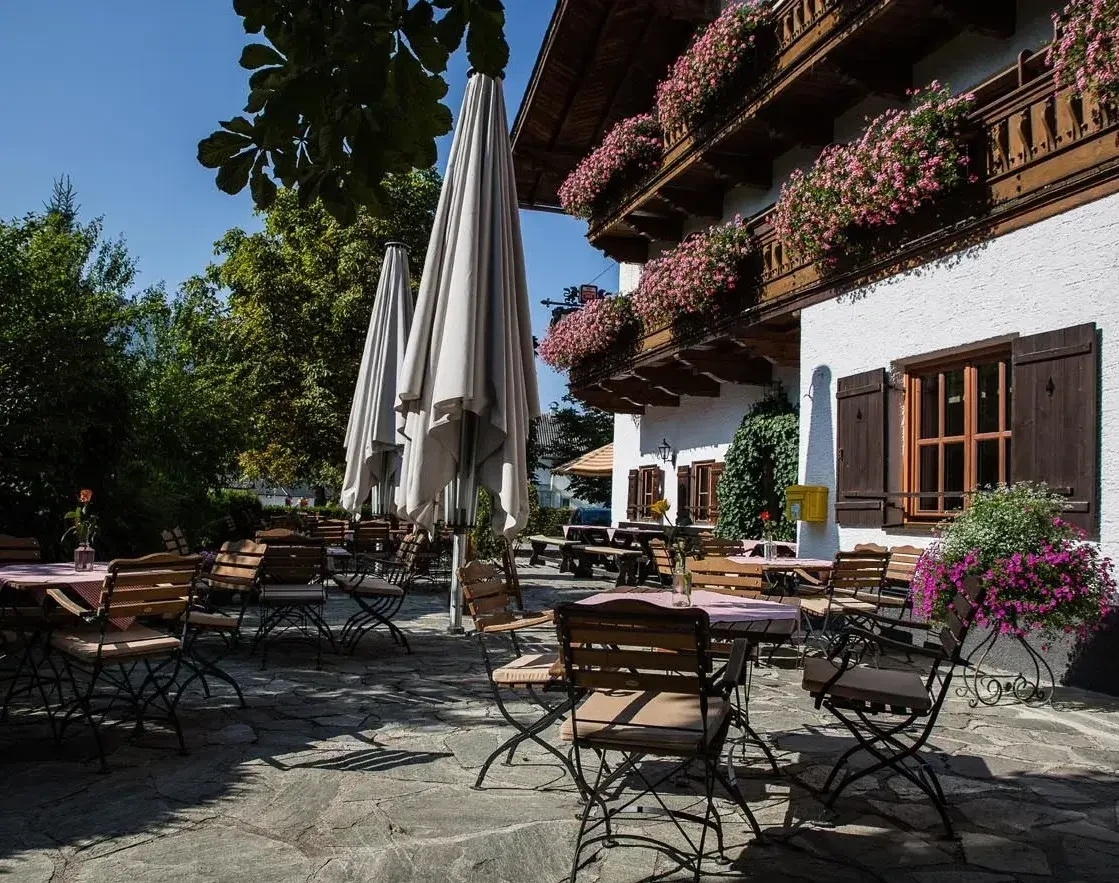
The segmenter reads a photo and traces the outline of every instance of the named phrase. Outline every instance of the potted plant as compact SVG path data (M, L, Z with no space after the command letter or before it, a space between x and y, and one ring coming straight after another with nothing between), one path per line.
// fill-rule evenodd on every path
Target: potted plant
M997 634L1024 639L1036 631L1048 636L1060 632L1086 634L1099 629L1103 618L1115 600L1116 587L1110 559L1102 557L1096 545L1086 542L1084 532L1063 519L1064 499L1043 485L1019 483L977 492L964 512L939 527L939 537L918 560L911 588L914 612L925 619L944 620L948 606L967 578L975 575L986 584L986 596L976 613L976 624L994 629Z

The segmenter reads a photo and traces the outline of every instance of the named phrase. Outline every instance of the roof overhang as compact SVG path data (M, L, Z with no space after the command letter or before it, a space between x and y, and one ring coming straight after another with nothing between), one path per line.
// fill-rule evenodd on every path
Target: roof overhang
M697 26L717 16L719 0L558 0L513 128L513 149L518 199L522 207L559 211L558 188L577 163L599 143L615 122L651 109L657 83L688 44Z

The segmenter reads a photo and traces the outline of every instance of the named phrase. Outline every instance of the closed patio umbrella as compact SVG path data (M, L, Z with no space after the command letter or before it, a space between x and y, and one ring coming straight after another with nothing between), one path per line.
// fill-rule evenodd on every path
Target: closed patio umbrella
M402 243L388 243L368 329L345 437L346 469L341 496L342 507L356 516L372 490L374 512L385 514L393 510L395 480L399 472L399 451L403 443L403 416L396 409L398 380L412 321L413 305L407 250Z
M467 85L426 256L424 271L399 387L399 408L406 417L402 472L396 498L399 513L431 530L437 517L435 500L446 489L446 514L455 531L450 607L452 631L461 629L461 591L456 570L464 562L465 528L474 521L478 486L493 492L493 529L511 540L529 518L526 445L532 419L539 413L527 287L505 107L501 80L473 73Z

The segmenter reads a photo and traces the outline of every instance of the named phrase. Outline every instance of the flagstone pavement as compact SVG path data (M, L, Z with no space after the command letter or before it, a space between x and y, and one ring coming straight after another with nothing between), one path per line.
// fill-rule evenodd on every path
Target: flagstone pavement
M411 637L413 653L407 656L382 633L367 638L352 657L327 654L319 671L310 646L296 641L275 641L265 670L244 653L230 664L245 689L249 707L242 711L219 686L209 700L192 693L181 708L190 754L180 757L168 733L155 727L134 740L127 726L108 727L111 772L98 774L86 735L68 739L57 757L40 717L21 710L0 727L0 878L6 883L169 883L177 881L349 883L353 881L478 881L512 883L567 879L580 805L562 766L540 748L519 751L512 765L495 764L483 791L471 787L483 759L508 734L491 700L476 641L445 634L445 602L435 592L411 595L398 620ZM750 703L753 725L774 748L783 775L774 775L755 748L736 755L740 785L768 835L768 845L756 846L729 801L720 804L727 835L726 859L705 861L705 880L894 881L901 883L1001 883L1014 880L1113 881L1119 878L1119 701L1064 690L1051 708L971 708L964 698L952 697L931 742L961 835L957 842L943 840L935 811L900 777L881 776L845 795L830 818L813 792L848 739L827 713L814 710L791 663L756 670ZM660 853L631 847L592 852L578 879L610 883L691 878ZM539 609L608 585L603 581L576 581L547 566L522 571L527 606ZM670 825L650 814L641 833L675 842ZM338 597L329 603L334 622L349 614L349 601ZM694 799L680 786L672 799L681 807Z

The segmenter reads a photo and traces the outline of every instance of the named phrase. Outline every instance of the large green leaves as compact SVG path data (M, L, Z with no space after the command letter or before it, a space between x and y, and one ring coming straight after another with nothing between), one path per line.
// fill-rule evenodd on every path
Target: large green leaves
M360 206L378 214L385 202L382 183L388 175L431 165L436 159L436 139L450 131L452 114L443 102L448 89L444 77L450 56L465 40L472 69L495 76L503 73L510 53L504 37L504 8L501 0L232 0L247 33L262 34L268 42L251 41L243 50L239 63L252 72L244 116L232 119L198 145L199 163L217 170L218 188L234 194L250 184L255 205L265 209L275 201L276 181L299 190L304 207L318 197L336 220L351 224Z

